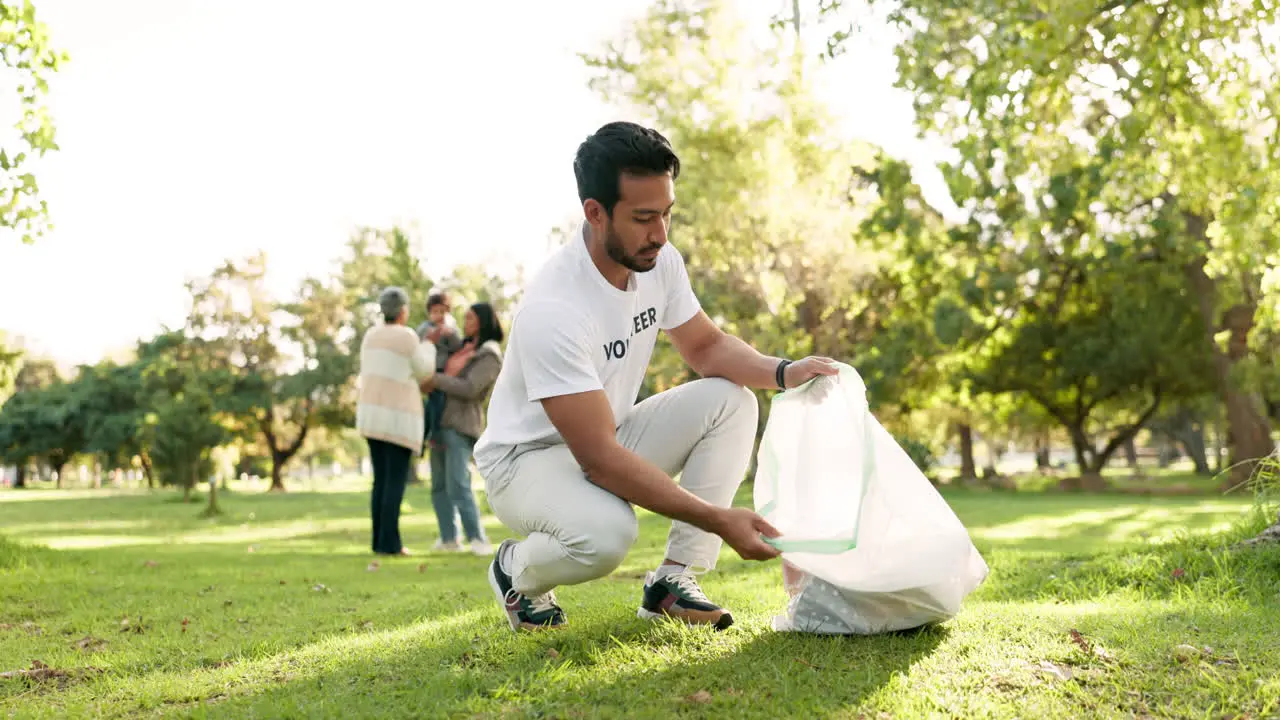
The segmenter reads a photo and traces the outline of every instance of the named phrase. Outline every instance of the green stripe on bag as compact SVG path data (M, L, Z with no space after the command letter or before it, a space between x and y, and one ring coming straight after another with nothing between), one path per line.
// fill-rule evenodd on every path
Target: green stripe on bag
M875 437L872 423L868 421L869 410L863 409L863 440L864 446L862 476L862 485L852 537L847 539L787 540L783 538L769 538L761 536L762 540L783 552L798 552L818 554L840 554L856 548L863 506L870 482L875 473L876 465ZM776 508L779 495L778 460L771 444L765 447L764 457L771 477L772 500L759 510L759 514L766 519ZM774 402L793 400L799 395L799 391L811 384L812 380L797 387L783 392L774 398ZM856 375L856 371L848 364L838 363L841 376ZM852 406L851 411L856 413L859 409Z

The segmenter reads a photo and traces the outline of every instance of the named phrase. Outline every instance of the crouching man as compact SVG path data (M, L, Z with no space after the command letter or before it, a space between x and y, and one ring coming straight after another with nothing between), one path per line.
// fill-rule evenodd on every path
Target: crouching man
M682 257L667 240L680 162L663 135L631 123L611 123L580 145L573 165L586 221L568 244L550 258L529 285L514 318L507 354L489 405L487 427L475 451L494 514L524 540L502 542L489 569L489 580L514 630L561 626L566 620L552 589L606 576L620 564L639 534L633 504L673 519L664 561L646 577L638 614L645 618L669 617L723 629L733 624L732 614L706 597L695 578L699 569L712 569L724 541L745 559L765 560L779 553L762 539L779 533L749 509L729 507L748 467L759 414L754 396L747 388L793 387L816 376L837 373L830 359L813 357L795 362L765 356L719 329L702 310L692 290ZM659 331L666 332L685 361L701 378L635 404Z

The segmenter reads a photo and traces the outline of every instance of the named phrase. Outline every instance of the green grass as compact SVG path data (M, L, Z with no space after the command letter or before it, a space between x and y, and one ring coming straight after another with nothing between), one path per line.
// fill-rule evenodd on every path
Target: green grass
M46 681L0 679L0 715L20 717L611 717L672 715L694 717L1172 717L1280 717L1280 550L1228 551L1225 546L1266 524L1243 500L975 492L947 492L993 571L954 621L923 631L868 638L828 638L774 633L768 623L785 605L778 564L745 564L727 549L704 587L734 610L739 623L725 633L639 621L634 615L642 574L660 561L665 523L645 514L640 542L624 566L604 580L559 591L572 625L561 632L515 637L494 606L480 557L429 554L368 570L366 494L335 488L333 492L278 495L223 493L225 516L213 521L197 518L199 506L174 503L168 493L101 491L18 491L0 494L0 528L15 542L0 542L0 672L30 667L34 659L70 675ZM426 490L412 488L402 525L410 546L425 549L435 536ZM489 517L491 535L505 538L505 530ZM1072 629L1082 634L1089 651L1072 640Z

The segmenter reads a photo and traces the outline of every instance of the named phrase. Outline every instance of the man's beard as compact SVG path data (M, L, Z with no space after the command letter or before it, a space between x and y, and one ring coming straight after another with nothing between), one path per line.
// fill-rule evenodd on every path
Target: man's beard
M611 223L606 225L605 249L609 258L620 265L634 272L647 272L656 268L657 256L652 259L645 259L638 257L639 253L660 249L661 245L651 245L643 247L634 255L628 255L624 250L621 237L617 234Z

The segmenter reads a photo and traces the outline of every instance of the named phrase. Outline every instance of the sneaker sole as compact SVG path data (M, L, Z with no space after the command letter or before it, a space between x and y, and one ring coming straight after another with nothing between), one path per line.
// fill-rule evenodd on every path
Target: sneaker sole
M730 612L725 612L715 623L695 622L679 616L658 612L650 611L641 606L637 611L637 617L641 619L653 621L663 619L669 619L679 621L691 626L705 626L709 625L719 632L725 630L734 624L734 620Z

